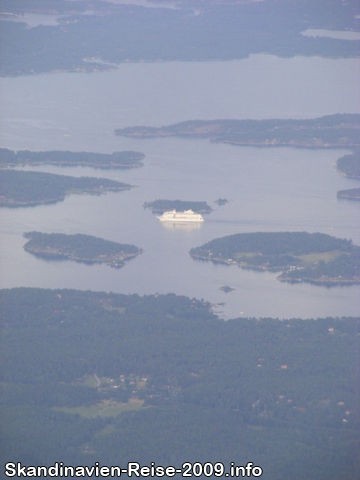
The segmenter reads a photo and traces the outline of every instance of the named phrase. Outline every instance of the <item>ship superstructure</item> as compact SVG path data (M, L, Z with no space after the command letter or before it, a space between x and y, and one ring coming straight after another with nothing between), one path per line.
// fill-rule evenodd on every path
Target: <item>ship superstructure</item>
M156 217L162 222L177 222L186 223L199 222L203 222L204 220L201 214L196 213L192 210L188 210L180 212L175 211L177 210L173 210L171 211L167 211L163 213L163 215Z

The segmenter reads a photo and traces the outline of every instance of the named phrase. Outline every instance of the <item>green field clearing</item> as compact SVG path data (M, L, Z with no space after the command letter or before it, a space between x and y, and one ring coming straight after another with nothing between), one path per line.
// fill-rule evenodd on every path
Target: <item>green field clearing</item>
M336 251L332 251L320 253L314 253L295 256L305 264L311 264L318 263L321 261L328 263L332 261L338 257L340 255L342 255L347 252L343 252L338 250L334 250Z
M98 385L98 380L95 374L91 375L87 375L81 383L83 385L89 387L96 388L100 385Z
M144 408L142 399L136 401L132 401L125 403L113 403L109 405L105 402L95 405L88 407L54 407L54 410L61 412L70 414L74 415L78 415L84 418L90 418L99 417L103 418L114 417L119 415L125 412L138 410Z
M314 265L322 261L323 262L328 263L334 260L340 255L346 253L339 250L330 251L319 253L314 253L299 255L288 253L298 259L299 259L304 266ZM235 255L235 259L238 261L245 261L254 257L264 255L260 252L237 252Z
M252 258L259 255L263 255L262 254L261 252L238 252L235 254L235 258L238 260L249 258Z

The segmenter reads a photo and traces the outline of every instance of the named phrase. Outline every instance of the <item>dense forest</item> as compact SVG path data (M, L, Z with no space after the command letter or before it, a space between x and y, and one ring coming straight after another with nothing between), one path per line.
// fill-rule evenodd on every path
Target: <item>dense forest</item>
M236 234L213 240L191 251L192 254L207 252L211 253L218 258L236 258L236 254L240 252L252 253L256 253L260 252L265 255L301 255L315 253L322 253L339 250L344 251L350 251L353 247L350 240L336 238L326 234L317 233L313 234L305 232L259 232L257 233L250 233Z
M55 203L64 200L67 195L84 193L87 194L102 194L108 192L117 192L130 189L131 185L108 179L88 177L74 177L47 173L11 170L6 170L0 169L0 207L16 207L33 206L50 203Z
M172 125L157 128L144 126L130 127L115 130L115 134L133 137L158 137L175 136L195 138L205 138L215 142L229 143L234 145L261 146L284 146L314 148L325 148L358 147L360 143L359 136L360 114L335 114L314 119L297 120L291 119L249 120L215 120L207 121L203 120L187 121Z
M305 282L323 285L349 285L355 283L360 283L360 247L353 245L350 240L336 238L326 234L301 232L260 232L258 233L249 233L237 234L213 240L199 247L191 249L190 253L193 258L197 259L223 263L230 265L237 265L244 268L266 271L283 271L278 279L282 281L297 282Z
M0 401L3 420L1 462L19 461L26 465L52 465L56 460L75 465L88 464L122 465L130 461L180 466L184 461L220 461L242 465L249 461L261 466L266 480L315 478L333 480L356 478L359 424L357 405L357 360L360 318L306 320L241 319L224 322L211 313L209 304L172 294L145 297L66 290L14 289L0 292L1 363L4 367L0 373Z
M337 160L337 167L339 171L349 178L353 178L360 179L360 150L353 153L342 157Z
M41 165L72 166L87 166L100 169L121 169L138 167L143 166L142 160L146 157L143 153L129 151L115 152L111 154L106 154L83 152L55 151L36 152L32 151L24 150L16 152L5 148L0 148L0 167L11 167L28 165L33 166Z
M24 247L25 250L40 258L55 260L71 260L79 262L91 264L98 263L105 263L116 268L120 268L124 266L126 261L142 253L142 250L133 245L119 243L88 235L80 234L71 235L56 233L51 234L33 231L24 233L24 237L28 239Z
M206 214L211 212L212 208L206 202L202 201L193 201L171 200L158 199L151 202L144 203L144 208L148 208L152 210L153 213L157 213L162 214L166 211L173 210L179 211L192 210L197 213Z
M26 13L47 13L67 15L59 20L59 26L42 26L27 28L25 23L2 21L2 58L0 74L14 76L56 71L72 71L91 72L109 69L122 62L155 61L177 61L228 60L245 58L252 54L264 53L287 57L297 55L333 57L355 57L360 55L360 42L324 37L309 37L301 33L310 28L337 30L359 30L359 23L356 17L359 13L358 1L354 0L343 2L336 0L304 0L300 2L293 0L269 0L265 2L235 2L231 1L213 2L194 1L177 3L177 8L147 8L137 5L119 5L114 2L50 0L45 2L37 0L1 0L2 11L8 13L5 18ZM85 11L93 13L84 15Z

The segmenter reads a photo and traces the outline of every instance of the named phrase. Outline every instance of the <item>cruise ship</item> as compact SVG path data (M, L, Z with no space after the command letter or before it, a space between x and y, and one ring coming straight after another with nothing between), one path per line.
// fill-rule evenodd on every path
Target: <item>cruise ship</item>
M201 214L196 213L192 210L187 210L182 212L178 212L175 210L171 210L173 211L167 211L163 213L163 215L156 217L162 222L173 222L173 223L177 222L186 223L199 222L203 222L204 220Z

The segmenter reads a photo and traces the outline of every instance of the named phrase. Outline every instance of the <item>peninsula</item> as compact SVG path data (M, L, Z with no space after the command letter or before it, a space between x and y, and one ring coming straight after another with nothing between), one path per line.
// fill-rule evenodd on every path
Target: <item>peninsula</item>
M353 245L350 240L341 239L320 233L294 232L261 232L257 233L249 233L237 234L213 240L199 247L190 250L190 254L194 259L209 260L215 263L223 263L229 265L237 265L242 268L263 271L283 272L277 277L279 281L294 283L303 282L325 286L340 285L348 285L360 283L360 247Z
M355 179L360 179L360 151L356 151L351 154L346 155L338 159L336 164L337 168L345 177Z
M115 152L111 154L92 153L86 152L54 151L45 151L39 152L24 150L16 152L5 148L0 148L0 167L52 165L64 167L75 166L89 167L99 169L128 169L143 166L142 160L146 157L143 153L130 151Z
M159 199L154 201L144 203L144 208L149 209L154 213L158 214L162 214L166 211L172 210L181 211L192 210L197 213L206 214L210 213L213 209L204 201L193 201L171 200L167 200Z
M142 253L141 249L133 245L119 243L88 235L80 234L69 235L56 233L50 234L34 231L24 233L24 237L28 240L24 246L26 251L40 258L52 260L70 260L81 263L94 264L104 263L114 268L120 268L124 266L125 262L133 258Z
M199 120L187 121L167 126L159 127L135 126L115 130L115 134L130 137L142 138L163 137L203 138L215 142L225 143L242 146L271 147L284 146L306 148L353 148L360 147L359 131L360 127L360 114L336 114L313 119L296 120L292 119L249 120Z
M360 180L360 151L357 150L351 154L343 156L337 160L337 168L346 178ZM360 188L353 188L351 189L341 190L337 192L337 197L341 199L360 201Z
M66 196L73 194L87 194L98 195L109 192L117 192L132 189L131 185L108 179L88 177L73 177L40 172L35 172L12 170L4 170L0 169L0 207L22 207L56 203L64 200Z

